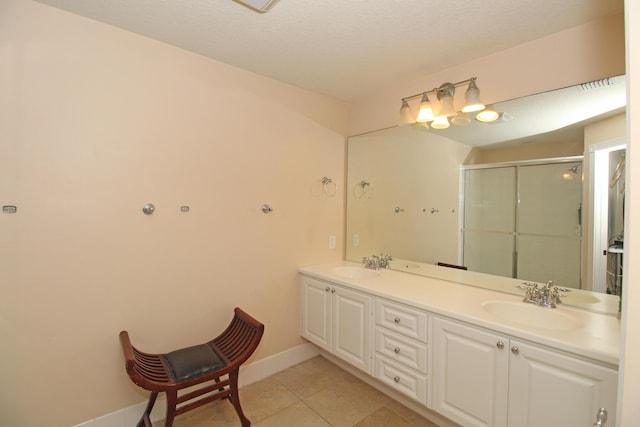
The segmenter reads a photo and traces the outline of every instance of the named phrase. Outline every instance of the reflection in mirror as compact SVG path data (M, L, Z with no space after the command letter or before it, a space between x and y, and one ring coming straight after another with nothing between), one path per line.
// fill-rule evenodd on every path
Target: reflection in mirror
M582 157L573 157L540 163L529 162L465 168L463 179L464 187L462 233L462 262L471 270L542 283L552 279L564 287L580 289L581 274L582 182Z
M607 271L608 236L604 239L603 259L595 259L594 229L601 229L594 216L593 178L597 175L590 154L591 148L625 136L625 76L619 76L494 104L494 108L501 113L501 119L490 124L473 121L469 126L451 126L447 129L437 130L418 125L390 128L348 138L346 259L359 262L362 257L383 253L393 255L392 267L418 274L437 275L444 267L434 267L439 262L468 267L470 271L457 271L454 279L474 285L501 281L496 275L540 282L554 280L558 285L576 288L573 300L590 301L605 298L580 293L578 289L605 292L607 283L594 283L592 266L602 262ZM465 188L465 175L492 168L512 177L489 177L492 198L512 199L509 208L514 214L511 220L499 218L485 206L484 220L505 224L510 221L529 227L520 239L524 248L508 252L505 270L488 268L494 260L494 250L470 245L474 240L486 246L490 238L465 225L465 210L473 196ZM497 190L497 186L511 186L545 198L523 202L516 191ZM566 211L565 228L561 231L555 229L558 209ZM570 252L569 261L550 263L558 253ZM571 188L571 195L551 191L564 184ZM491 198L478 197L471 204L478 206L486 205ZM607 183L615 172L615 165L604 173ZM613 240L621 245L622 230L611 231L619 238ZM550 218L540 223L541 213L551 213ZM513 246L514 231L509 231L511 239L507 245ZM531 181L522 188L521 183L524 178ZM609 264L621 262L621 255ZM617 218L622 214L619 209L613 218ZM543 235L551 239L542 242Z

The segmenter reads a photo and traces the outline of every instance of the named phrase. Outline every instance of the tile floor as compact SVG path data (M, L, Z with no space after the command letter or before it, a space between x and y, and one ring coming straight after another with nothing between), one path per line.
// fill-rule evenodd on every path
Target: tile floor
M388 397L322 357L318 356L263 380L240 389L240 397L244 412L251 421L253 427L411 427L438 427L438 426ZM240 427L240 422L230 402L223 400L202 407L177 417L174 423L174 427Z

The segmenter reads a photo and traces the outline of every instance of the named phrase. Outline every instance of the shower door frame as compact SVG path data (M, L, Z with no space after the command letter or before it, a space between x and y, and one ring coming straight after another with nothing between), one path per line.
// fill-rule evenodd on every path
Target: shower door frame
M584 171L585 161L584 156L581 155L577 156L571 156L528 160L466 165L461 165L460 169L459 190L459 224L458 249L458 263L464 264L465 213L466 171L471 170L503 168L516 167L516 204L514 213L515 217L516 231L519 223L519 204L520 184L518 167L523 166L529 166L548 165L580 162L582 166L580 169ZM584 265L584 252L583 231L580 234L580 262L579 275L578 279L580 288L585 287L583 269ZM512 261L512 277L517 278L518 271L517 264L517 252ZM583 183L581 193L582 204L583 210L581 214L581 226L584 227L584 220L585 216L584 207L584 181ZM516 252L517 240L516 237L517 233L514 230L514 252ZM581 172L578 176L582 180L584 172Z
M589 207L587 220L590 227L586 249L587 253L587 270L586 275L588 282L585 288L592 291L606 293L606 284L607 266L606 251L609 247L608 236L608 186L610 174L608 167L608 157L611 152L627 148L627 141L626 137L622 137L594 144L589 145L588 169L589 173L588 190Z

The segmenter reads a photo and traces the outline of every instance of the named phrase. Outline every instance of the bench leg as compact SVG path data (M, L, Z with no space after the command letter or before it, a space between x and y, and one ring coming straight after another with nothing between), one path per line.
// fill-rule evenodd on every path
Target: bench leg
M177 401L177 391L167 391L166 393L167 399L167 403L165 423L165 427L172 427L175 416Z
M150 415L155 403L156 399L158 395L158 392L151 392L147 406L140 420L137 425L137 427L145 427L149 425L151 425L150 419Z
M251 424L250 420L244 415L240 402L238 394L238 377L239 369L236 369L229 373L230 385L230 392L231 390L230 398L233 405L241 421L243 427L249 427Z

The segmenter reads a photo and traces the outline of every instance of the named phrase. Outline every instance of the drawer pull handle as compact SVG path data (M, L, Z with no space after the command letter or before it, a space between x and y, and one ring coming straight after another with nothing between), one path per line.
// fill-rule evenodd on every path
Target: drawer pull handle
M401 348L397 347L395 349L394 347L394 351L396 354L400 353L400 349Z
M396 376L395 375L394 380L397 384L398 383L400 382L400 377Z
M399 317L395 317L394 320L395 323L400 323L401 319Z
M502 349L501 350L504 348L504 343L502 341L498 341L496 345L498 349Z

